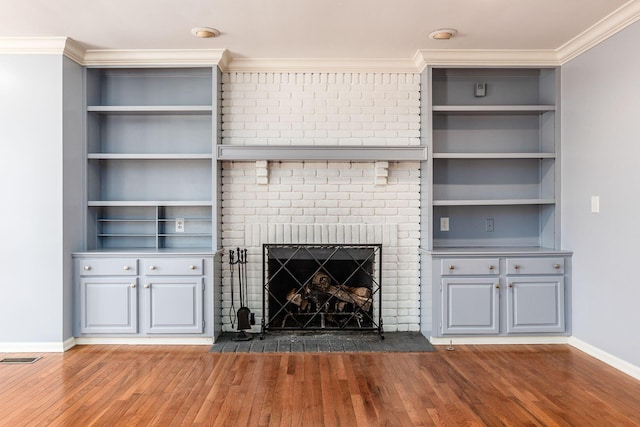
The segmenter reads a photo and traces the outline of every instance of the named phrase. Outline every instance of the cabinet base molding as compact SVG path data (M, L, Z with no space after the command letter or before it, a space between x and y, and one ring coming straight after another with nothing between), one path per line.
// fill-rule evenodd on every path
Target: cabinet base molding
M430 343L434 345L449 345L450 343L454 345L473 345L480 344L499 345L503 344L507 345L520 344L569 344L570 337L566 336L474 336L436 337L430 336L428 338Z
M128 337L76 337L75 340L77 345L207 345L211 346L214 342L213 337Z
M615 368L624 373L633 377L638 380L640 380L640 366L636 366L605 351L581 340L572 336L573 337L569 337L568 343L572 346L605 363Z

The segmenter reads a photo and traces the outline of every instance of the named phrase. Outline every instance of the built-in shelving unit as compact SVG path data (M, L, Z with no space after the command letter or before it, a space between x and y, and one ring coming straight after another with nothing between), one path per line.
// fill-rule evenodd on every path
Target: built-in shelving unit
M526 335L566 335L570 329L565 303L570 294L569 270L571 253L560 248L560 137L559 68L455 68L431 67L423 75L423 142L431 155L423 165L423 204L421 245L425 250L421 256L423 278L431 278L432 287L421 286L422 308L421 331L434 339L480 335L525 338Z
M558 155L559 149L558 90L559 70L542 68L435 68L429 69L430 97L428 104L432 134L427 146L432 154L430 182L431 191L428 202L430 206L430 249L457 247L524 247L557 249L559 245L558 217L559 169ZM477 84L485 85L484 95L475 93Z
M214 169L213 112L213 100L212 67L197 68L90 68L86 69L87 115L87 250L188 250L193 249L212 250L212 218L213 202L212 173Z

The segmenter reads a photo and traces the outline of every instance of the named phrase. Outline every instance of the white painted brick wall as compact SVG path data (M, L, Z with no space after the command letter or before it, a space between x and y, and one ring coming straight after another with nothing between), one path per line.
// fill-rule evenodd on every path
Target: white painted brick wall
M270 144L289 145L299 144L316 145L420 145L420 74L388 73L222 73L222 132L223 144L244 145L266 145Z
M258 331L262 313L262 243L383 243L382 315L385 331L418 331L420 327L420 266L419 262L420 206L420 162L390 162L386 184L375 185L380 173L374 162L270 162L266 170L255 162L224 162L222 175L223 306L224 330L231 330L231 319L236 317L230 305L230 273L228 263L229 249L248 248L249 308L256 313ZM364 73L222 73L222 143L240 145L366 145L399 146L420 144L420 74ZM235 311L239 308L236 289Z
M262 314L262 243L382 243L382 299L384 330L389 331L418 331L420 321L419 245L420 187L420 171L418 162L390 162L388 181L384 186L375 185L373 181L375 166L374 162L273 162L269 164L271 182L267 185L256 184L256 162L224 162L222 173L222 239L225 250L223 276L223 321L226 330L230 330L231 316L236 316L230 306L230 273L228 265L228 250L239 248L248 248L248 294L249 306L258 318L258 327ZM238 306L236 289L236 311Z

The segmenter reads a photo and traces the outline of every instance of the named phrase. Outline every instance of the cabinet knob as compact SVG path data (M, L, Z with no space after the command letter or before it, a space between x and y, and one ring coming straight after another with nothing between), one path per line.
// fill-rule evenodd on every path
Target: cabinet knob
M156 267L152 265L148 268L153 271L154 270L156 270Z
M491 265L489 265L489 270L494 270L495 268L495 266Z
M84 268L85 271L87 271L91 270L91 266L87 265L85 265Z
M191 270L195 270L196 268L196 266L192 265L190 265L189 268Z
M496 289L500 289L500 285L498 284L496 284L495 287Z
M509 283L508 287L509 285L509 288L513 288L513 283Z
M514 269L517 270L518 270L522 267L521 266L516 264L515 266L514 264Z
M130 270L130 267L126 265L125 265L123 269L126 271Z
M448 269L452 271L453 270L455 269L454 265L449 265Z
M150 284L145 284L144 287L145 288L147 289L150 288Z
M132 288L136 288L136 284L135 283L131 283L130 286Z
M554 264L553 267L555 269L560 269L561 265L559 264Z

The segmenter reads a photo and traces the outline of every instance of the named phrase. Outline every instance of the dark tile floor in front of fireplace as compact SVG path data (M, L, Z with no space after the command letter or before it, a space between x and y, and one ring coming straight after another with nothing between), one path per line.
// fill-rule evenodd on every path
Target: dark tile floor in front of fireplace
M277 331L265 333L264 339L260 339L260 334L248 334L253 338L248 341L236 341L237 333L223 333L211 348L210 352L227 353L265 353L316 352L425 352L434 351L433 347L423 335L417 332L385 332L383 340L377 332L330 332L298 332L294 333Z

